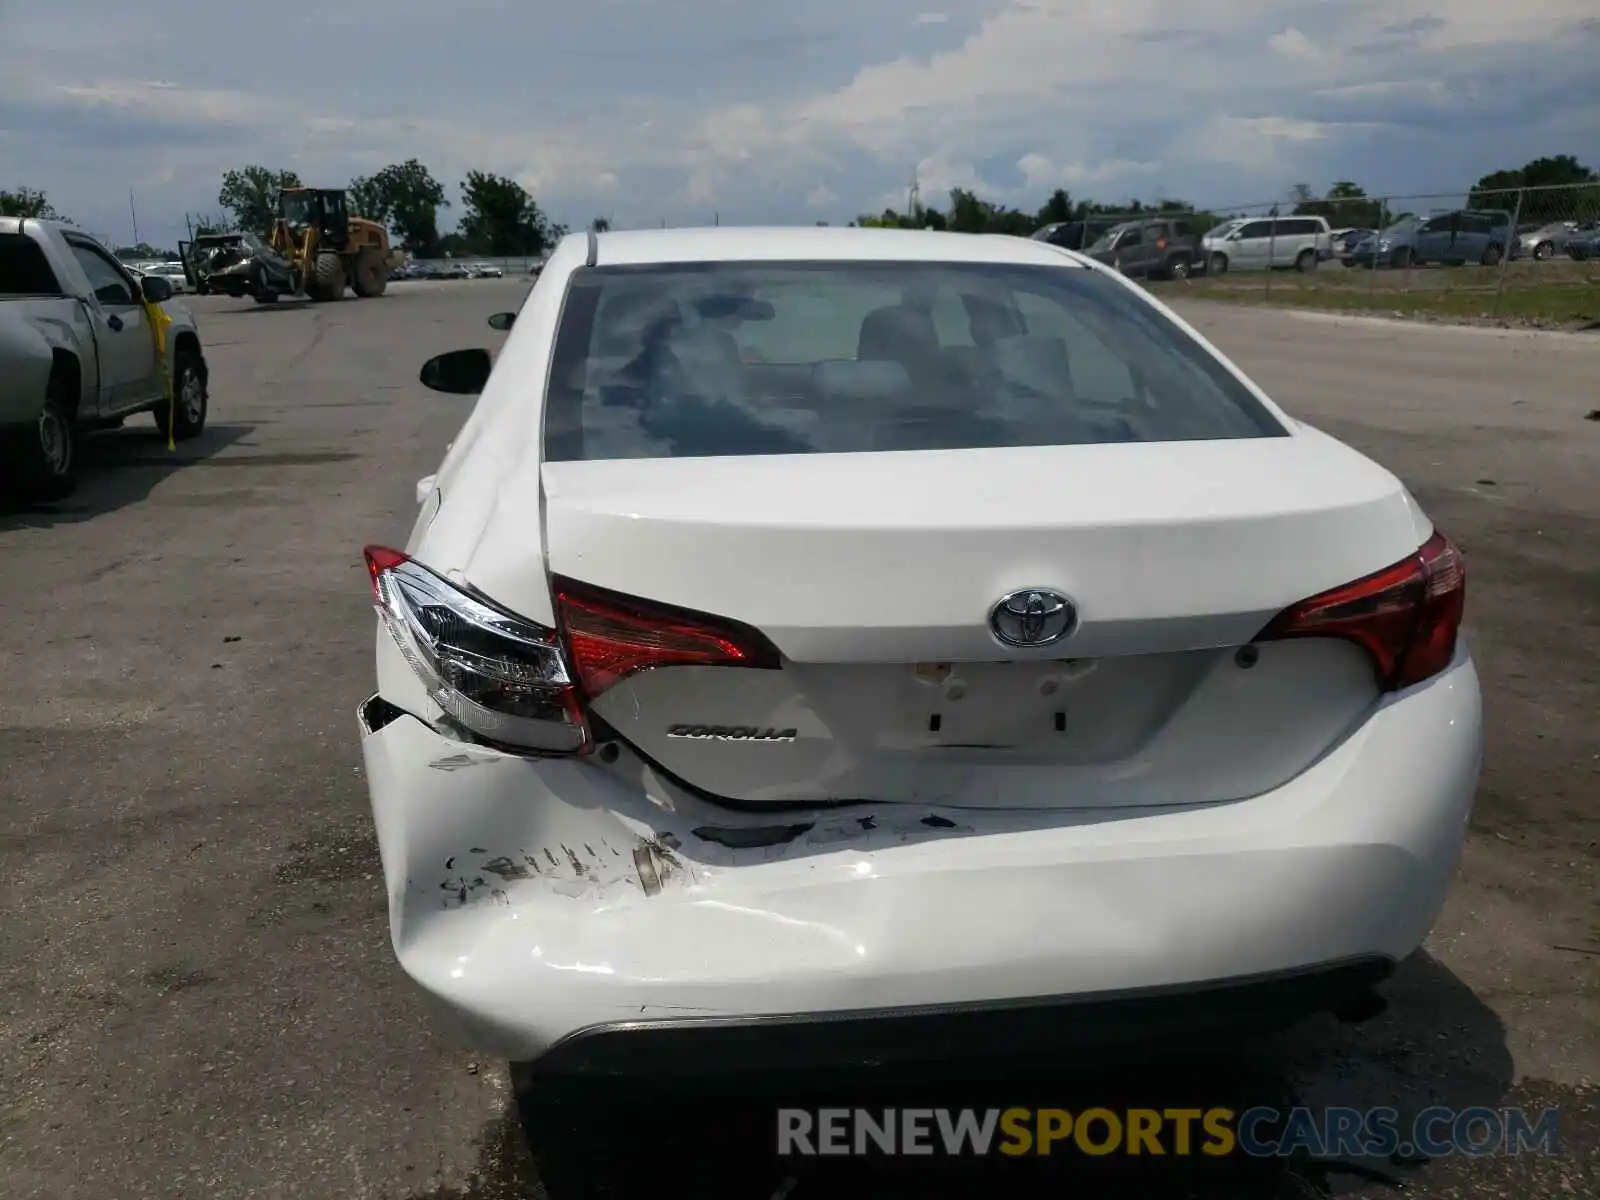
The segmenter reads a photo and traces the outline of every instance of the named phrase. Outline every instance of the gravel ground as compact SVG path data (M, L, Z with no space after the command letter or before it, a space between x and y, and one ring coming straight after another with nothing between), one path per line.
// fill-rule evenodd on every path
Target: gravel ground
M414 479L431 471L468 409L415 383L419 361L438 350L498 341L483 318L520 300L522 282L398 285L382 301L262 308L214 298L195 302L213 368L212 429L171 456L146 417L92 441L81 491L60 506L0 514L0 812L0 1174L7 1197L371 1197L476 1200L540 1194L511 1110L505 1069L441 1042L392 962L353 713L370 688L372 623L358 551L367 540L402 541L412 519ZM1600 1195L1597 847L1600 685L1600 424L1582 418L1600 402L1600 340L1456 329L1195 304L1184 311L1296 414L1330 429L1398 471L1470 557L1470 636L1484 676L1489 723L1483 784L1462 877L1428 946L1395 979L1389 1012L1359 1028L1320 1022L1245 1049L1090 1073L1079 1063L1038 1063L977 1079L895 1079L858 1094L879 1102L1311 1104L1561 1106L1562 1155L1338 1165L1277 1161L1129 1165L876 1171L777 1165L765 1151L772 1110L747 1100L646 1095L578 1111L563 1152L634 1164L632 1195L820 1196L975 1195L999 1182L1017 1196L1276 1197L1367 1195L1550 1197Z

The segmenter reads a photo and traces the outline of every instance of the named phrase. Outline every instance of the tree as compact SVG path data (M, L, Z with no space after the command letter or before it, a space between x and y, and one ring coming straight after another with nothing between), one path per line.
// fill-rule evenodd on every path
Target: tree
M25 187L21 187L13 191L0 190L0 216L27 217L46 219L61 219L50 203L45 192Z
M219 213L211 214L186 214L185 221L191 235L196 237L230 232L231 224L226 214Z
M1037 227L1066 222L1073 220L1076 214L1070 195L1065 188L1056 188L1036 214L1034 219Z
M1600 213L1600 175L1579 163L1574 156L1565 154L1533 160L1519 169L1495 171L1481 178L1469 194L1468 206L1516 210L1520 189L1542 189L1521 192L1521 220L1532 223L1568 219L1590 219Z
M150 261L170 261L178 258L176 252L156 247L144 242L140 242L132 246L121 246L114 249L115 256L121 261L127 262Z
M591 231L598 233L608 232L611 228L611 223L609 219L604 217L595 217L590 224Z
M1301 184L1292 189L1292 197L1298 201L1292 212L1296 215L1324 216L1335 228L1351 227L1374 228L1384 223L1381 202L1368 198L1364 190L1352 181L1339 181L1332 185L1324 198L1316 198L1307 185Z
M392 216L392 207L373 176L361 176L351 180L348 190L349 211L352 215L371 220L388 227Z
M450 206L443 187L423 164L414 158L400 164L390 164L374 175L351 180L350 192L352 210L359 215L384 225L398 235L406 250L418 257L434 257L441 251L437 220L438 208Z
M476 253L500 256L539 256L567 231L549 219L526 189L510 178L473 170L461 184L465 211L461 223L461 231Z
M291 170L273 170L255 164L236 170L230 170L224 176L217 203L232 212L239 229L264 236L270 233L276 215L277 194L280 189L303 186L297 173Z

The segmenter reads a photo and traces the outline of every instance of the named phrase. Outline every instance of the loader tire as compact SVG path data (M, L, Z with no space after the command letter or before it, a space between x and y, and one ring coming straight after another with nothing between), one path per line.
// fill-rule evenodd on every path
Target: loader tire
M339 299L343 293L346 282L345 267L340 257L333 253L324 253L317 256L313 269L311 279L307 281L307 293L313 301L331 301Z
M388 270L383 255L369 252L357 256L351 282L353 290L358 297L366 298L384 295L388 281Z

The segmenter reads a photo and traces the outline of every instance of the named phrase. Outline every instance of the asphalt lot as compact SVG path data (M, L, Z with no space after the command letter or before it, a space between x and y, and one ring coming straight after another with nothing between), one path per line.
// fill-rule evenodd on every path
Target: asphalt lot
M469 407L415 383L420 361L439 350L497 343L484 318L521 300L521 281L398 284L383 300L266 308L214 297L194 302L213 373L211 429L171 455L147 417L90 441L81 490L61 505L0 515L0 1080L0 1192L13 1197L372 1197L483 1200L539 1194L511 1116L503 1067L441 1042L392 962L353 712L371 688L372 620L359 550L366 541L403 542L412 520L414 480L432 470ZM1086 1078L1070 1063L1033 1064L1020 1076L888 1085L961 1103L1153 1103L1563 1106L1560 1158L1476 1158L1334 1170L1306 1162L1182 1163L1138 1177L1021 1172L1011 1194L1185 1196L1287 1198L1330 1194L1523 1197L1600 1194L1596 1081L1600 1076L1600 739L1600 424L1582 418L1600 403L1600 338L1411 326L1194 304L1184 311L1296 414L1323 426L1394 468L1469 556L1469 631L1484 679L1489 723L1483 782L1462 878L1428 947L1394 981L1390 1012L1361 1028L1321 1023L1197 1066L1157 1062ZM637 1159L655 1195L773 1197L785 1176L720 1122L733 1110L642 1096L587 1126L612 1158ZM855 1171L836 1178L796 1169L787 1195L972 1195L994 1184L985 1174L944 1168L930 1180Z

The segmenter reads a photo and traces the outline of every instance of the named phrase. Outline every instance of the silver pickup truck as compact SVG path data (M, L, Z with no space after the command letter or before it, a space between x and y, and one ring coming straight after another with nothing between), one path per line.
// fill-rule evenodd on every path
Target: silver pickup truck
M160 276L134 276L95 239L61 222L0 216L0 490L20 490L27 499L56 499L71 491L76 481L78 435L86 430L114 427L131 414L152 411L159 427L176 439L191 439L202 433L207 415L208 373L194 319L186 307L172 300L172 285ZM164 334L174 393L170 402L145 302L158 303L171 320Z

